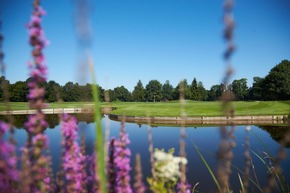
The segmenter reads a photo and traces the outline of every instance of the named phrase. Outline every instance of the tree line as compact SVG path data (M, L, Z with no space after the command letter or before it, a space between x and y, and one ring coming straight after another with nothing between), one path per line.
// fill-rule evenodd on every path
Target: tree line
M221 84L214 85L208 90L204 88L203 83L195 78L190 83L185 79L179 82L177 86L173 87L168 80L163 84L157 80L151 80L144 86L141 80L138 81L132 92L123 86L119 86L113 89L106 90L99 86L98 87L101 101L145 102L151 102L164 101L179 100L181 87L183 89L185 100L202 101L214 101L219 100L223 92L227 90L232 92L236 100L246 101L247 100L290 100L290 63L288 60L284 60L271 69L267 76L263 77L254 77L252 86L248 88L247 83L247 79L243 78L237 80L233 80L231 84L226 86L221 83ZM92 92L92 85L88 83L84 85L79 85L78 83L68 82L63 86L52 80L41 85L46 88L45 100L48 102L55 102L60 99L66 102L88 102L93 101ZM0 98L2 102L4 99L2 86L5 82L9 90L9 98L11 102L27 102L28 89L27 83L31 81L29 77L26 81L18 81L12 84L2 76L0 82L1 83Z

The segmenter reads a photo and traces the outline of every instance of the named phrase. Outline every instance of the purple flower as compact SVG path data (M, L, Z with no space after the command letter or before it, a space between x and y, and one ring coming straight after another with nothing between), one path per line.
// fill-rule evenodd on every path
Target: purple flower
M17 159L15 151L15 145L3 139L3 134L4 136L5 132L9 130L9 126L7 123L1 122L0 123L0 190L4 192L17 192L16 186L15 185L18 181L19 178L19 174L16 168L17 163Z
M45 10L40 6L37 7L38 14L40 14L42 16L47 14Z
M129 137L128 139L128 134L125 133L124 123L123 122L121 127L120 134L120 140L113 138L112 139L110 145L110 157L108 167L109 179L109 189L113 189L118 193L131 193L132 191L130 184L130 177L129 173L131 170L130 163L130 159L131 153L130 149L126 147L130 142Z
M22 155L24 160L22 168L22 173L26 175L24 176L31 179L26 181L24 186L29 187L30 191L35 192L50 191L49 186L49 161L50 161L49 157L45 155L44 150L46 150L48 143L47 137L43 133L46 128L48 124L45 120L45 117L41 109L45 107L44 100L45 93L45 89L41 85L46 79L47 74L46 69L45 58L42 52L44 47L45 47L46 41L41 25L42 20L40 16L44 15L44 11L39 5L40 1L35 1L33 5L34 5L34 10L27 25L29 37L29 41L32 47L32 52L33 62L29 62L29 67L31 78L31 80L28 84L29 89L29 93L27 97L29 101L30 108L35 109L36 113L29 116L27 121L24 125L29 135L26 145L23 149L24 151Z
M44 119L44 114L40 113L37 114L29 115L28 120L24 125L25 126L27 131L32 134L32 133L36 135L39 133L43 132L43 131L47 126L48 125L46 121Z
M183 188L184 184L178 183L177 186L177 193L191 193L191 185L187 183L185 184L185 188L184 186Z
M47 43L47 41L44 35L41 25L42 19L41 21L41 16L45 14L45 11L39 6L39 2L34 5L34 10L29 22L27 26L29 35L29 41L32 46L33 46L32 55L34 59L34 61L33 62L29 62L29 67L31 70L30 74L32 78L32 82L28 82L29 91L28 98L30 103L30 107L34 109L38 109L39 110L44 107L43 102L44 97L45 93L45 89L40 87L40 84L44 82L46 79L47 71L45 63L45 58L42 52L43 49Z
M5 132L9 130L9 125L6 123L1 121L0 124L0 137L2 137L2 136Z
M41 133L37 134L33 139L32 142L34 146L37 146L42 149L42 148L46 148L48 144L48 140L47 136Z
M97 191L97 185L98 181L96 173L97 173L96 160L96 156L95 151L93 154L87 157L88 169L88 174L86 182L87 182L88 187L91 187L91 189L87 191L89 192L96 193Z
M63 166L65 173L66 184L66 188L68 192L81 192L84 190L87 176L85 172L85 166L86 156L82 154L79 145L76 141L77 137L77 129L78 131L77 123L76 119L72 116L65 114L62 117L61 128L61 132L63 137L62 141L63 147Z

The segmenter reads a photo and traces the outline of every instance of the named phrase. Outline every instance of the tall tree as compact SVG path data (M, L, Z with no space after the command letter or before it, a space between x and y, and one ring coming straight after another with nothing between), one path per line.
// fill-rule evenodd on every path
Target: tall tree
M199 100L198 86L196 78L194 78L190 86L190 98L191 100L195 100L195 101Z
M82 97L81 97L83 101L88 101L86 102L93 101L92 90L92 85L88 83L85 85L81 86L80 90L81 88ZM101 95L100 90L99 93ZM101 96L100 98L101 101Z
M247 80L248 79L243 78L242 79L236 80L234 80L230 86L232 91L234 94L237 100L247 100L248 93Z
M190 99L191 92L190 91L190 87L187 82L187 79L183 79L185 80L180 81L178 85L175 88L173 92L173 98L174 100L178 100L180 96L181 88L183 88L184 96L185 99L188 100Z
M266 100L290 100L290 61L286 60L283 60L277 65L271 69L269 73L265 78L264 82L264 86L265 90L264 91L264 95Z
M66 102L75 102L80 101L81 95L78 83L74 84L73 82L67 82L62 88L61 95L62 99Z
M200 80L197 85L198 99L199 101L203 101L206 100L207 96L207 91L204 87L202 82Z
M5 76L1 76L0 79L0 101L3 102L5 101L5 97L6 97L4 92L3 89L5 86L5 89L9 89L10 82L7 80L6 80ZM9 91L7 90L6 90L7 92Z
M146 86L146 97L147 101L153 102L158 101L160 101L162 97L161 91L161 87L162 87L160 82L157 80L151 80Z
M132 101L131 100L131 93L123 86L119 87L114 88L114 90L117 100L124 102Z
M224 86L225 85L221 84L219 85L215 85L211 86L210 90L208 92L208 100L213 101L219 100L219 99L221 96L223 92Z
M49 102L56 102L59 98L60 100L61 94L61 86L57 83L54 81L52 80L47 83L45 89L46 87L45 99Z
M173 87L170 83L169 80L165 80L167 81L162 85L162 92L163 100L172 100L173 98Z
M117 97L115 91L111 89L107 90L104 92L108 93L110 101L111 102L118 100L117 99Z
M9 87L10 101L13 102L27 102L28 100L27 101L28 90L27 83L23 81L18 81L16 82Z
M255 78L254 76L253 81L252 87L249 88L249 99L252 100L263 100L264 97L263 96L264 79L265 78L256 77Z
M135 86L133 91L132 94L133 101L140 102L146 101L145 100L145 88L144 88L142 83L140 79L137 83L137 85Z

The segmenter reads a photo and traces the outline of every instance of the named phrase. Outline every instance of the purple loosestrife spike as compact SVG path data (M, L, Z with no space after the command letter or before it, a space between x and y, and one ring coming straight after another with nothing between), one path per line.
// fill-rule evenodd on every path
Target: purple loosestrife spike
M50 187L46 186L50 181L48 172L49 172L48 166L49 160L44 151L47 148L48 142L47 136L43 132L47 126L47 122L45 121L45 117L41 109L45 107L44 100L45 88L41 87L41 83L45 82L47 73L44 54L42 53L47 41L45 38L41 25L42 20L41 18L44 14L44 10L39 6L40 0L35 0L33 13L27 26L29 37L29 41L32 47L32 56L34 60L33 62L29 62L29 66L31 78L28 84L29 89L29 93L27 97L29 100L29 104L30 108L35 109L36 113L29 116L27 122L25 123L25 127L29 135L26 146L23 150L22 158L23 162L21 175L23 180L22 185L29 187L22 190L25 192L48 192ZM26 179L30 177L30 181Z
M134 192L137 193L144 193L146 190L146 188L143 182L142 181L143 176L142 173L141 158L140 154L136 154L136 156L135 161L136 159L135 166L135 175Z
M17 162L17 158L15 152L15 146L9 142L3 139L3 135L8 131L9 131L9 127L8 123L0 122L0 188L1 192L12 192L10 193L18 192L17 189L17 183L19 179L19 175L17 170L16 168Z
M177 186L177 191L178 189L177 193L182 193L183 192L187 193L191 193L191 185L187 183L185 184L186 188L185 186L185 191L183 190L184 188L183 186L185 185L182 183L178 183Z
M128 139L128 134L125 133L124 122L122 122L120 133L120 140L116 140L114 144L115 148L115 158L114 162L116 169L116 185L115 189L117 193L131 193L132 191L131 187L130 186L130 177L129 173L131 169L130 164L130 159L131 153L130 149L126 147L130 142L129 137Z
M109 156L107 161L107 165L108 181L108 189L109 193L114 193L115 191L116 181L116 177L115 164L115 147L114 145L116 140L114 137L110 140L109 145Z
M95 152L90 156L88 158L89 170L88 172L87 183L89 187L91 187L91 189L89 191L89 192L96 193L98 192L97 186L98 180L96 175L97 167L95 163L96 163L96 156Z
M86 180L83 172L85 169L84 161L85 163L86 156L82 155L80 147L76 141L77 137L77 129L78 131L77 122L75 118L75 117L65 114L62 117L61 128L61 132L63 137L62 141L63 147L63 166L65 173L66 184L66 188L67 192L86 192L83 187L82 183Z
M45 58L42 52L43 48L48 44L41 26L42 19L41 18L45 13L45 11L37 4L40 2L36 3L35 4L35 5L33 13L27 26L29 35L29 41L33 48L32 53L33 58L34 56L34 61L33 63L29 62L29 66L31 70L30 74L32 78L32 82L28 83L29 91L28 98L30 103L30 107L34 109L39 109L43 108L43 102L45 91L43 87L42 89L39 85L46 80L47 71L45 63Z

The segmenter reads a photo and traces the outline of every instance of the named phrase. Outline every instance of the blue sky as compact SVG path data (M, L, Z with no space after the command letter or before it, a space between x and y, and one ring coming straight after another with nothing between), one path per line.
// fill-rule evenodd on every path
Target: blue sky
M225 66L222 56L226 46L222 36L223 25L222 18L222 7L223 1L219 0L95 0L90 3L91 16L90 21L92 32L92 45L90 51L94 60L98 83L104 88L108 89L123 85L132 92L139 78L145 86L151 79L156 79L163 83L167 80L175 87L181 79L187 79L189 84L195 78L203 83L208 90L212 85L221 83L224 74ZM232 58L235 73L232 79L247 78L250 87L254 76L264 77L277 64L284 59L290 60L290 0L235 0L234 17L236 23L234 39L237 49ZM45 48L45 52L49 72L48 79L54 80L62 85L69 81L75 82L80 81L81 70L78 66L80 51L75 30L74 15L74 7L71 0L42 0L42 6L47 11L47 15L43 17L43 26L47 39L51 42L49 46ZM31 60L31 48L28 42L28 35L25 25L29 20L32 10L32 1L25 0L0 0L0 12L2 19L2 32L4 36L3 49L5 56L4 61L7 65L6 76L12 83L19 80L27 80L28 74L27 61ZM90 74L86 72L84 82L90 82Z

